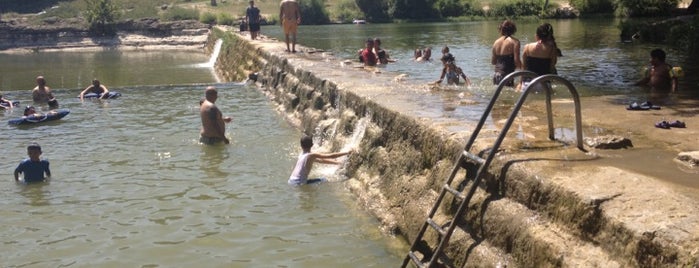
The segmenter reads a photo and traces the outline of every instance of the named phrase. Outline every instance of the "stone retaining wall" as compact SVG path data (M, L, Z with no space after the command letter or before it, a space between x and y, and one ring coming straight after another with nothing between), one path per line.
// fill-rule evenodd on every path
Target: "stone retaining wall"
M518 150L517 144L509 143L498 155L489 170L489 174L471 203L447 250L456 267L494 267L500 265L512 267L697 267L699 261L699 205L695 200L673 193L671 189L645 176L609 167L597 167L586 164L598 158L593 154L586 154L575 149L554 145L542 149L526 151ZM209 40L209 50L216 39L222 38L224 43L215 68L224 81L242 81L254 72L261 89L277 107L278 111L307 134L320 135L338 151L363 121L369 121L357 152L350 157L346 172L350 179L344 183L363 206L378 218L387 232L413 240L463 147L468 133L449 131L435 122L417 117L393 95L389 98L384 94L401 94L383 88L392 83L393 75L373 73L370 84L361 79L367 72L354 68L342 68L339 60L311 49L303 49L304 53L285 54L283 44L274 40L250 41L237 33L215 29ZM454 211L455 203L445 201L436 222L445 222ZM465 172L460 172L453 186L461 188L471 186ZM475 145L476 152L483 152L492 142L492 136ZM425 235L426 242L433 245L439 240L437 234ZM667 208L685 207L681 212Z

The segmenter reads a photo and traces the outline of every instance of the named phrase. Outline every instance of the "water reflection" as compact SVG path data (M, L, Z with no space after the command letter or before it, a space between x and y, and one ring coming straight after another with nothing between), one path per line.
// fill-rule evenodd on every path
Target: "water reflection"
M225 160L229 159L229 153L226 146L222 144L210 145L200 144L202 151L200 159L200 169L210 178L223 178L227 177L230 173L225 171L221 169L221 165Z
M50 204L46 197L48 193L48 182L44 182L40 183L33 183L29 184L19 183L17 184L21 187L18 192L26 199L25 204L32 206L45 206Z

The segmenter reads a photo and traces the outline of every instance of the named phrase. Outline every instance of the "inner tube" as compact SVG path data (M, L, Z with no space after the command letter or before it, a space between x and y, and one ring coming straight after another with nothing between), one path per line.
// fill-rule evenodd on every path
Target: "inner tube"
M118 92L113 91L109 91L107 94L106 100L107 99L115 99L121 96L122 94ZM87 93L83 95L83 98L87 99L94 98L99 98L100 96L99 94L95 93Z
M28 116L24 116L20 118L8 120L8 124L12 125L33 124L50 121L61 119L70 113L70 110L66 109L56 109L58 110L53 110L39 116L32 115Z
M1 103L0 104L0 108L8 108L10 107L8 103L3 102ZM13 106L16 107L21 103L18 101L12 101Z

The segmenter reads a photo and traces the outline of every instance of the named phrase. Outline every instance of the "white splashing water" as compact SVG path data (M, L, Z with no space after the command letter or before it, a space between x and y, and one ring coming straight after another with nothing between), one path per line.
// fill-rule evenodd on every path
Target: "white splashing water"
M205 68L213 68L215 64L220 53L221 48L223 43L222 39L219 39L215 42L213 51L210 58L208 62L204 63L197 64L196 67Z
M337 159L341 164L339 165L318 165L316 170L313 172L317 175L321 177L325 177L329 181L341 181L347 179L342 174L341 170L344 170L348 164L348 156L344 156ZM371 117L367 116L359 119L351 136L346 139L341 151L357 150L364 136Z

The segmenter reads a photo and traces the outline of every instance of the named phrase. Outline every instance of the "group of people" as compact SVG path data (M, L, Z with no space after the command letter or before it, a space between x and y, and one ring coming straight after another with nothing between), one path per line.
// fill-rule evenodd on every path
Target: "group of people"
M381 48L381 39L377 38L372 39L370 38L366 40L364 49L360 49L358 52L359 61L365 65L363 66L371 66L384 65L390 62L394 62L394 60L390 59L387 52Z
M37 76L35 80L36 84L35 88L32 91L32 99L35 104L46 104L51 109L56 109L59 105L49 86L47 86L46 79L42 76ZM93 78L92 84L85 88L78 96L83 101L86 94L90 93L94 93L101 99L107 98L109 91L106 86L102 85L99 80ZM35 106L30 105L25 107L23 114L23 116L32 116L39 117L43 115L38 113L37 114ZM10 109L14 108L13 101L5 98L0 93L0 103L4 104L4 106Z
M286 49L287 52L296 53L296 45L298 26L301 22L301 17L299 4L294 0L282 0L280 3L280 9L279 16L280 24L283 29L285 37ZM260 33L260 27L262 19L259 8L255 6L254 0L250 0L249 5L246 10L244 19L242 21L241 32L245 26L250 33L251 40L256 40Z
M511 20L505 20L500 24L499 29L501 36L493 43L491 62L494 67L493 83L498 85L504 77L518 69L534 72L539 76L549 74L557 74L556 65L559 57L563 56L561 51L557 46L552 25L548 23L543 23L537 27L535 36L536 41L523 46L520 59L520 41L513 36L516 32L516 26ZM682 74L681 68L673 66L665 62L667 53L660 49L655 49L650 52L650 62L643 74L643 78L636 82L635 85L648 86L655 89L676 91L678 79ZM514 81L508 81L507 86L514 86Z

